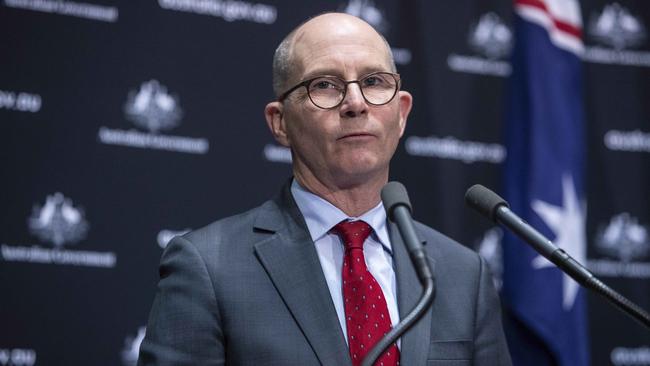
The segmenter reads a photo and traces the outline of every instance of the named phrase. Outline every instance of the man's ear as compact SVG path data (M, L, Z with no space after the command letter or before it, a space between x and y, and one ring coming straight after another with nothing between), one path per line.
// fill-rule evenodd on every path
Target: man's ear
M290 147L289 141L287 135L285 121L283 113L283 103L276 101L267 104L264 111L268 127L276 141L282 145L286 147Z
M409 92L405 91L398 91L399 105L400 130L400 137L403 135L405 128L408 116L411 110L412 106L412 96Z

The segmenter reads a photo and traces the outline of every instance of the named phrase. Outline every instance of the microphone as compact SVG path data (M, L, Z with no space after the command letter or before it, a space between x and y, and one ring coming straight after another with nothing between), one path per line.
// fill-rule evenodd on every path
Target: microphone
M381 198L389 220L397 225L419 279L424 288L421 297L413 309L388 333L380 340L366 356L363 361L362 366L372 366L380 355L404 333L414 325L425 313L432 303L435 290L434 277L426 254L416 233L411 215L412 209L405 187L400 182L388 182L381 191Z
M381 198L389 220L396 223L421 283L424 284L426 278L433 278L429 263L413 225L413 221L411 216L412 208L406 189L400 182L388 182L381 191Z
M583 286L596 292L605 297L609 302L650 329L650 316L646 311L603 283L587 269L562 249L556 246L548 239L509 209L508 203L497 194L482 185L476 184L469 188L465 195L466 204L491 220L496 223L501 223L530 245L539 253L553 263L560 269Z
M511 211L507 202L494 192L481 185L477 184L469 188L465 195L466 204L491 220L496 223L501 223L510 229L527 242L537 251L559 267L568 266L572 272L576 272L580 279L575 279L581 283L593 275L573 259L563 250L555 245L540 233Z

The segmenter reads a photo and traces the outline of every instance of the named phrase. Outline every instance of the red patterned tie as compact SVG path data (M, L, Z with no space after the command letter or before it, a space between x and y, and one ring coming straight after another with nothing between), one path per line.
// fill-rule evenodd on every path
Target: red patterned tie
M354 366L360 365L366 355L372 348L391 328L391 322L384 296L381 288L366 266L363 250L363 243L370 234L372 230L368 224L362 221L355 221L347 222L343 221L334 227L332 231L340 236L345 246L345 252L342 272L344 305L350 354ZM399 365L399 350L394 343L377 360L375 366L394 366Z

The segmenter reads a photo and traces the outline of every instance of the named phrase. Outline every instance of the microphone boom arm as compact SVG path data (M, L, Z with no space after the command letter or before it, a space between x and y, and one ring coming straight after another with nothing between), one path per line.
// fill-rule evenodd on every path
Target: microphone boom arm
M509 209L507 202L498 195L486 187L476 184L468 189L465 196L466 204L496 223L500 223L511 230L520 238L534 249L583 286L594 291L604 297L610 303L648 328L650 328L650 314L637 305L602 282L587 269L562 249L556 246L544 236Z
M605 284L596 277L587 269L562 249L556 246L535 229L517 216L509 209L504 204L497 208L496 213L497 221L510 229L542 255L557 266L561 270L566 273L584 287L592 290L604 297L613 305L623 312L627 314L648 328L650 328L650 315L643 309L616 291Z

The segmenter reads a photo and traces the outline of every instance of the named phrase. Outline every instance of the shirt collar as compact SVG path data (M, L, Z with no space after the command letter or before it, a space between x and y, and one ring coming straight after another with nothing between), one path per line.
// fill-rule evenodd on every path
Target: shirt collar
M386 214L382 202L373 208L358 217L352 217L348 216L338 208L322 198L310 192L300 185L294 178L291 185L291 192L294 199L305 220L312 239L315 242L325 236L335 225L344 220L362 220L371 226L377 239L388 252L392 254L392 249L388 233L386 221Z

